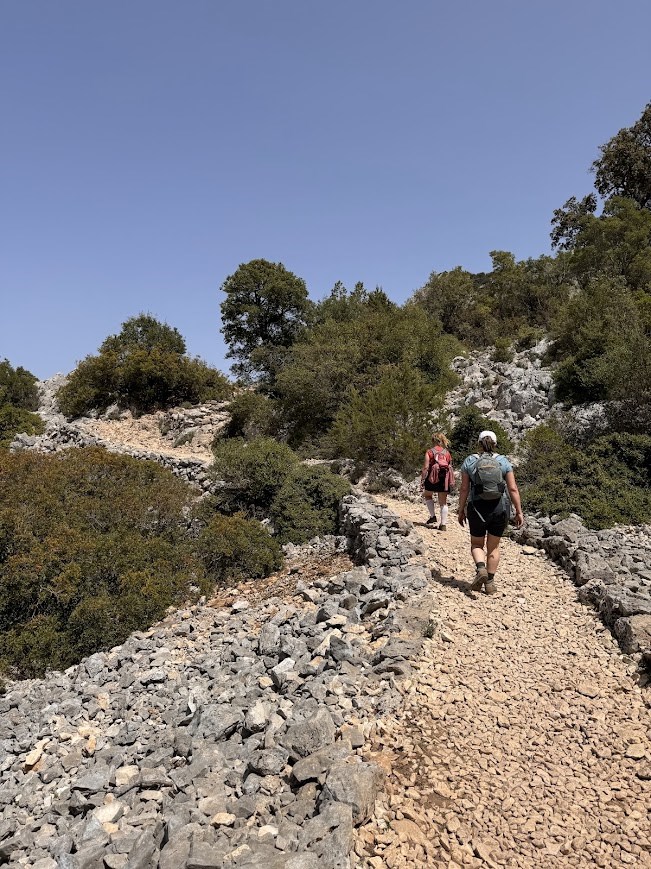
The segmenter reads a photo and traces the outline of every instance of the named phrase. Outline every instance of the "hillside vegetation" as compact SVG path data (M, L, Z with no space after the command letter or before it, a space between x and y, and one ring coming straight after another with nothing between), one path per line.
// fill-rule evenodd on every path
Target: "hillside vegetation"
M214 399L225 399L233 390L224 376L201 360L187 356L185 342L178 330L160 322L149 315L141 314L126 321L119 334L109 336L102 344L97 355L88 357L80 362L58 394L58 401L61 411L71 419L93 410L103 411L113 404L136 413L143 413L166 408L188 402L192 404Z
M29 434L40 434L44 428L42 420L34 412L38 406L38 394L36 384L36 378L28 371L20 366L14 369L7 359L0 363L0 451L7 450L16 433L23 432Z
M214 443L213 494L203 498L159 466L88 448L51 456L9 453L6 449L16 432L40 433L36 380L28 371L0 362L0 660L5 671L20 676L41 674L47 667L64 667L86 653L112 645L161 616L167 606L245 576L266 576L282 564L281 544L336 532L338 504L350 485L323 465L303 465L303 458L354 459L358 475L366 468L394 468L411 478L417 471L434 423L450 434L457 464L472 447L479 428L496 428L503 452L512 449L505 431L470 407L451 423L443 412L444 397L457 381L449 365L456 355L484 349L503 362L547 336L557 398L566 405L599 402L605 407L607 427L578 430L560 421L533 430L522 443L520 474L526 509L564 515L574 511L595 527L651 520L651 116L651 103L638 121L603 145L594 164L595 192L571 198L552 216L552 254L519 261L508 251L492 251L492 270L474 274L461 267L431 274L403 305L395 303L380 287L370 290L359 283L351 290L339 283L321 301L310 301L305 281L280 264L258 259L242 265L223 282L222 322L238 384L231 406L231 420ZM136 414L233 396L234 388L224 375L189 354L177 329L140 313L78 365L57 397L68 418L117 406Z
M453 381L448 365L454 355L469 349L490 349L494 360L502 362L546 336L550 341L547 362L553 365L557 400L566 405L602 402L609 428L575 432L561 423L532 435L525 445L524 497L527 508L561 513L576 512L598 527L617 522L651 521L647 494L651 415L651 103L633 126L620 131L602 147L593 165L596 193L571 198L552 215L552 254L520 261L507 251L492 251L492 271L474 274L460 267L431 275L403 306L395 305L380 288L370 292L359 283L351 292L339 283L323 301L309 304L304 283L281 265L259 261L244 265L222 285L224 334L238 363L237 370L256 386L257 392L237 401L232 434L246 438L271 433L304 453L353 458L361 465L392 466L410 476L417 468L433 422L452 433L444 417L436 412ZM258 326L290 308L291 331L267 333ZM248 344L232 340L234 323L241 334L247 329ZM459 461L470 445L467 440L455 456Z

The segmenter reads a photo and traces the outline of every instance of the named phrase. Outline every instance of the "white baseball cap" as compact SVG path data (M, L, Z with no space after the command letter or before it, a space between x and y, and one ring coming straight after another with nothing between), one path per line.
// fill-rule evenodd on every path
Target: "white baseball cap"
M478 437L478 441L480 442L487 438L493 441L493 443L497 444L497 436L493 431L489 430L483 430Z

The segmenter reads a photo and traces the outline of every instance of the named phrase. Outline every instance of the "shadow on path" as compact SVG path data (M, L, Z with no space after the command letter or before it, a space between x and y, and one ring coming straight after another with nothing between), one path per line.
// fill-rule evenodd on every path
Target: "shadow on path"
M477 598L478 594L471 589L471 582L457 579L455 576L445 576L435 569L432 569L432 580L438 584L458 590L473 600Z

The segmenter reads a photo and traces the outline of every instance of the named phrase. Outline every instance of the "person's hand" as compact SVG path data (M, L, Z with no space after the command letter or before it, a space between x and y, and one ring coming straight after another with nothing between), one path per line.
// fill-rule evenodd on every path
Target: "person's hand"
M517 529L521 528L524 524L524 516L522 510L516 511L514 523Z
M465 526L466 518L465 509L463 510L459 510L458 515L458 521L461 526Z

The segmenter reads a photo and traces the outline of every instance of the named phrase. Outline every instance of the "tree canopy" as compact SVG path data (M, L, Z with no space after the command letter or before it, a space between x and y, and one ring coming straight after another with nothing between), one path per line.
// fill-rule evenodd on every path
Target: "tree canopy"
M604 197L618 195L631 199L643 208L651 208L651 101L645 107L640 117L631 127L623 128L600 148L601 156L593 162L592 167L595 174L595 188Z
M274 351L291 346L306 325L311 307L308 297L305 281L286 269L282 263L273 263L263 259L258 259L240 265L234 273L226 278L221 288L226 297L221 304L222 332L229 347L227 356L236 360L232 371L246 378L262 373L271 378L278 357Z
M120 332L107 338L100 347L98 355L88 357L80 362L58 394L58 399L62 412L69 417L75 417L94 409L104 410L113 404L141 413L169 407L186 402L194 403L214 399L222 399L231 394L231 388L225 377L200 359L188 357L185 353L185 341L176 329L158 321L150 315L141 314L125 321Z

